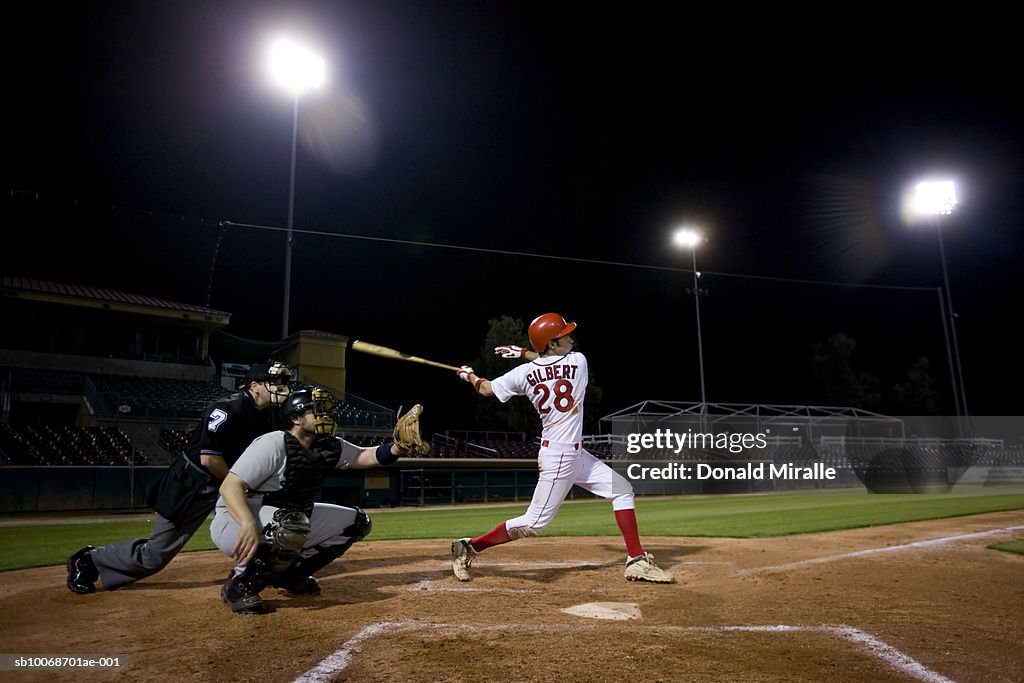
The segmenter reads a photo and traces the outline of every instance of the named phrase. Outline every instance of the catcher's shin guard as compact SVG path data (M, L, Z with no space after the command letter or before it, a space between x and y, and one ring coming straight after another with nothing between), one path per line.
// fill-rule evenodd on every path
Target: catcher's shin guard
M318 546L315 554L302 558L292 565L273 580L272 585L295 594L307 594L320 595L321 589L313 575L344 554L352 545L366 537L372 531L372 519L359 508L355 508L356 515L353 523L344 529L341 534L348 538L344 543L325 546Z
M275 564L275 559L269 546L264 544L260 544L253 559L249 561L242 573L233 576L237 588L244 593L258 595L271 581L275 573L273 568ZM287 565L279 570L284 571Z
M319 583L312 575L342 555L352 543L350 541L344 544L320 548L314 555L301 559L276 577L272 583L273 587L282 589L289 593L300 595L318 595L322 592Z
M248 568L246 572L238 576L232 571L229 575L221 590L222 600L231 607L232 611L237 614L261 614L265 612L265 606L258 592L262 588L257 588L252 581L252 575L247 576Z
M327 546L321 552L331 556L327 559L314 569L309 572L311 574L342 555L355 543L362 540L372 532L372 519L361 508L355 507L355 518L352 524L345 528L340 534L348 539L344 543L334 546ZM304 558L303 563L312 558Z
M273 521L264 528L263 535L266 542L260 543L254 556L245 569L237 578L238 589L245 593L255 595L272 583L276 584L277 577L285 573L298 559L309 532L309 520L303 512L289 512L281 508L275 512ZM225 597L225 601L232 605L235 610L234 604Z
M273 521L264 527L263 532L264 537L270 541L269 545L261 544L259 549L268 548L268 553L263 556L269 569L269 576L275 576L284 571L298 559L310 532L310 523L308 518L302 511L288 511L280 509L274 513ZM258 551L257 558L261 557Z
M99 580L99 575L90 554L95 548L91 545L83 548L68 558L66 563L67 573L66 585L70 591L79 594L87 594L95 591L95 583Z
M361 540L371 533L373 524L370 516L358 507L354 508L356 514L353 523L342 531L342 535L349 538L350 542L346 547L350 547L351 542L356 542Z

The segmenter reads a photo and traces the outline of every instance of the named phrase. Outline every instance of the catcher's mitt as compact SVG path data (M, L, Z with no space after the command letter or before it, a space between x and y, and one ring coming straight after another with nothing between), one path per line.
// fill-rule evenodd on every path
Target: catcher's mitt
M403 415L400 407L396 417L396 423L393 433L393 441L398 447L402 454L412 454L425 455L430 449L430 445L422 440L419 427L419 418L423 411L423 405L417 404Z

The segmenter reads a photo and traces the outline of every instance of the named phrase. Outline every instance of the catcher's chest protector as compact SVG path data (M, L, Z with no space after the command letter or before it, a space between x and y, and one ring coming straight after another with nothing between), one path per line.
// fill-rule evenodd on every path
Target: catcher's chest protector
M265 494L263 501L265 505L296 511L302 511L308 516L312 514L315 498L320 489L327 474L334 469L340 450L332 459L330 450L323 453L305 448L292 434L284 432L284 440L287 451L285 468L280 490Z

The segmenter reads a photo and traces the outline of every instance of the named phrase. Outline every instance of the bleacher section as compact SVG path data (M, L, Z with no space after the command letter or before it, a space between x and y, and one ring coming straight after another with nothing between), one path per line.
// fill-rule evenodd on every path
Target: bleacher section
M16 369L10 372L9 395L30 403L22 405L47 406L48 412L35 407L20 421L14 421L0 433L0 465L122 465L127 463L161 465L186 446L191 429L209 403L231 395L234 391L223 386L217 378L206 380L180 379L101 373ZM340 431L361 438L375 438L378 444L394 425L394 412L354 395L337 404L336 418ZM50 409L60 407L59 417ZM75 424L104 426L71 426Z
M46 465L108 466L145 465L150 463L142 451L134 446L127 434L114 427L78 427L62 425L25 425L18 428L0 423L0 450L4 455L3 464L36 466Z
M113 375L98 375L91 378L103 403L102 408L112 413L141 418L172 418L191 419L198 418L209 403L230 395L232 391L213 381L183 380Z
M336 404L335 419L339 427L361 427L375 429L384 429L393 427L395 422L394 412L383 410L376 410L368 408L353 401L343 401Z
M204 408L211 402L231 395L235 390L225 388L215 379L205 381L108 374L97 374L33 371L19 371L13 376L12 387L15 392L25 392L85 396L99 416L141 419L193 420L200 417ZM356 427L374 430L386 430L394 425L395 412L356 396L350 394L346 400L337 402L335 417L340 427Z
M159 431L158 442L160 446L169 453L176 453L183 452L187 445L192 429L187 428L165 428Z

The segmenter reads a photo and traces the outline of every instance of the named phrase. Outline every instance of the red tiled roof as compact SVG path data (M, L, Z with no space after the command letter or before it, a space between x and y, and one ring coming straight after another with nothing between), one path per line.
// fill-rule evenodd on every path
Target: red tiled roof
M169 310L218 316L229 316L229 313L215 309L139 294L123 292L110 289L83 285L62 283L10 276L0 276L0 288L72 297L90 300L139 305Z

